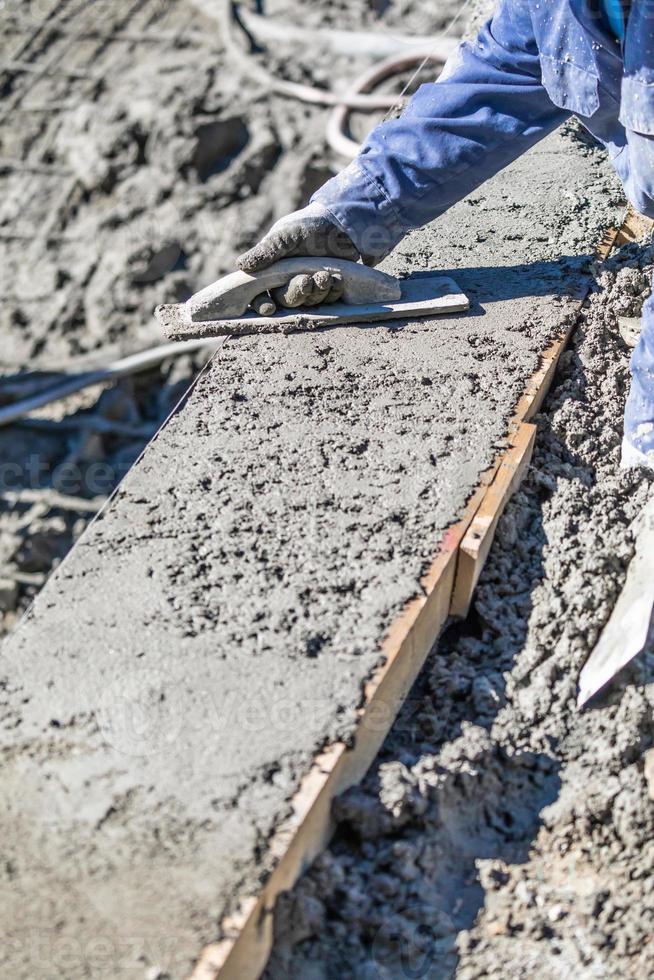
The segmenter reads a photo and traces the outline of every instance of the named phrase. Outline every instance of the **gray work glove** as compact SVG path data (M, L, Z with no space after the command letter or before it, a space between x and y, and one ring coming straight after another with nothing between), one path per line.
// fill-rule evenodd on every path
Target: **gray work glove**
M317 202L278 220L258 244L237 258L236 263L241 270L250 273L255 273L284 258L299 256L328 256L355 261L361 257L359 251L344 231L334 223L328 212ZM310 306L338 301L343 295L343 282L339 276L325 271L321 271L311 275L294 276L287 285L259 296L252 302L252 307L262 315L270 315L275 312L276 304L287 307Z

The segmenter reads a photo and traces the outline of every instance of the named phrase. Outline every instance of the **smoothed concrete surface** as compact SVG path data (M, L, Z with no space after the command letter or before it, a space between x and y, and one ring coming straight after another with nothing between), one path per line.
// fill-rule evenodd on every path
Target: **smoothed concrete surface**
M362 685L376 664L383 634L418 586L443 532L459 515L481 471L493 460L518 396L552 335L575 308L581 262L621 213L620 193L603 157L568 134L556 134L430 227L409 237L383 265L391 273L439 267L453 275L472 301L471 313L395 326L350 327L282 337L253 337L226 344L179 414L174 417L127 478L111 507L92 527L38 597L31 615L5 644L0 665L2 718L0 920L9 939L0 950L3 976L39 976L143 978L156 969L183 978L203 945L219 937L220 917L266 875L266 844L317 749L333 738L351 737Z

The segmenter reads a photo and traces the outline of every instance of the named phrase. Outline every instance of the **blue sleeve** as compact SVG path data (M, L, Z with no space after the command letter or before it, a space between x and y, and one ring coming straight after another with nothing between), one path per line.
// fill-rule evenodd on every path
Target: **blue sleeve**
M560 125L570 114L553 105L541 83L540 64L527 3L516 0L500 0L495 13L473 42L464 42L450 59L438 81L421 86L400 117L379 125L370 135L357 158L346 169L326 183L311 199L327 209L363 253L381 259L408 231L433 220Z
M608 147L611 161L623 184L627 197L637 211L654 220L654 69L646 75L627 75L623 77L621 89L620 120L624 129L624 141L622 146ZM652 35L652 50L649 56L654 64L654 29Z
M627 29L627 40L624 50L624 69L620 93L620 121L624 127L625 139L624 146L612 155L612 161L623 182L627 196L636 209L650 218L654 218L654 25L651 4L631 4Z
M649 467L654 470L654 292L644 304L642 314L642 330L631 360L632 381L625 409L624 434L626 442L647 458Z

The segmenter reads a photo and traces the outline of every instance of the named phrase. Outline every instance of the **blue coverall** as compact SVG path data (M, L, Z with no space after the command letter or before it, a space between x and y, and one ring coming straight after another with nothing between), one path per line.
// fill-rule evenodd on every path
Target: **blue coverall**
M573 113L606 148L631 203L643 214L654 219L654 0L633 0L623 43L614 36L597 0L500 0L495 12L474 41L462 43L436 82L422 85L400 117L381 124L370 135L357 158L311 198L327 209L363 253L381 258L409 231L434 219L559 126ZM644 304L642 334L632 359L632 385L625 413L625 443L654 468L654 297Z

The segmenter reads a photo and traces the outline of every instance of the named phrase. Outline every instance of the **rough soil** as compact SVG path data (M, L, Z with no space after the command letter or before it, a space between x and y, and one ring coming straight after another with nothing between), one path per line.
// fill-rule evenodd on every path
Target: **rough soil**
M628 352L618 333L617 315L636 316L651 288L654 247L628 246L606 264L538 422L539 432L530 473L505 512L468 621L451 627L432 655L364 784L336 802L339 829L333 845L278 907L276 949L266 977L311 980L341 976L380 980L410 977L442 978L636 978L654 974L652 868L654 819L651 768L644 755L654 742L654 645L622 672L616 683L581 713L576 707L576 678L612 609L633 552L634 528L653 481L618 468L623 406L628 377Z

